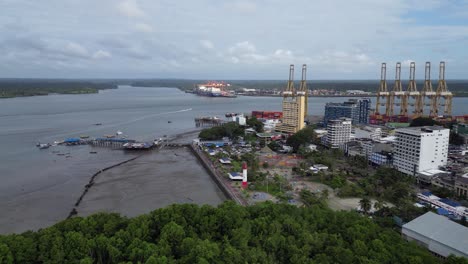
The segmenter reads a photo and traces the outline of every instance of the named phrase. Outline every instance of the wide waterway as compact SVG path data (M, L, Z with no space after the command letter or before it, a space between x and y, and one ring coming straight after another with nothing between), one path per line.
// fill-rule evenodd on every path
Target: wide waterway
M147 88L123 86L118 89L102 91L98 94L72 95L57 95L4 99L0 100L0 233L22 232L29 229L33 230L51 225L60 220L65 219L93 173L103 168L130 158L135 155L103 148L95 149L98 154L90 154L91 146L59 146L40 151L35 145L38 141L44 143L82 135L97 137L121 131L130 138L141 140L151 140L165 135L169 136L194 130L194 117L214 115L222 116L227 112L249 112L253 110L281 110L281 98L269 97L208 98L185 93L173 88ZM218 204L224 199L215 185L203 170L199 170L199 163L195 162L184 170L190 172L191 165L195 174L192 182L190 175L183 175L183 180L160 178L169 188L180 188L183 192L165 193L155 186L153 194L147 187L144 191L144 196L152 196L151 203L141 204L144 209L128 211L129 215L158 208L172 202L184 202L191 201L202 204ZM126 213L117 206L110 206L103 193L110 191L104 187L107 178L103 177L101 186L103 195L99 195L98 187L86 201L86 214L101 210L111 210ZM138 163L137 173L144 174L148 171L156 171L161 175L172 173L173 168L167 169L163 166L152 167L152 161L157 162L162 157L149 157ZM309 115L322 115L325 102L342 102L348 98L324 98L309 98ZM454 114L458 115L468 113L468 98L454 98ZM104 176L109 177L118 173L125 174L132 173L133 164ZM122 181L122 175L115 175ZM121 199L127 196L115 195ZM123 189L129 192L126 184ZM167 165L175 166L173 161ZM157 185L153 178L152 184ZM206 180L206 184L199 184Z

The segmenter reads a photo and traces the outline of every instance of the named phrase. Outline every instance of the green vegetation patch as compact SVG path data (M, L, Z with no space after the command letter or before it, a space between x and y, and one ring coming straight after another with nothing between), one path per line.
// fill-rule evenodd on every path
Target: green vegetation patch
M353 212L335 212L313 204L319 203L316 198L305 192L304 197L311 206L302 208L283 204L264 203L248 207L239 206L231 202L227 202L216 208L209 206L200 207L192 204L174 205L131 219L114 214L98 214L85 218L78 217L69 219L42 230L15 235L0 236L0 263L7 263L253 263L441 263L442 261L414 243L405 242L398 233L391 229L381 227L368 218ZM463 259L450 258L446 263L463 263Z

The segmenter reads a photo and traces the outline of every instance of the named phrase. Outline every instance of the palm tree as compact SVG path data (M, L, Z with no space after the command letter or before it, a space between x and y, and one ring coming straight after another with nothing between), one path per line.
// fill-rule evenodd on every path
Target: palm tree
M367 214L370 210L372 206L371 201L366 197L365 197L359 201L360 206L362 211Z

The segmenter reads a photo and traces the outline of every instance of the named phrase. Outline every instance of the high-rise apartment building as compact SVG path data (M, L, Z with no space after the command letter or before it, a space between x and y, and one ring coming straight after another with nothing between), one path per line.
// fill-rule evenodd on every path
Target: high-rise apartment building
M276 130L282 132L286 133L293 134L304 128L304 120L307 113L307 102L306 71L306 65L304 64L302 68L302 74L301 87L297 91L294 87L293 74L294 76L294 65L290 65L290 71L288 84L287 88L283 93L283 101L282 106L283 112L282 123L276 127Z
M351 118L339 118L341 119L329 120L327 127L327 132L325 140L326 145L327 145L331 148L343 148L345 144L351 140L352 122Z
M447 164L449 139L450 130L442 127L434 126L429 127L415 127L396 129L396 141L394 147L394 155L393 164L396 169L406 174L417 176L418 173L429 170L436 169Z
M282 105L283 113L282 124L278 126L277 130L282 132L289 133L293 134L304 128L304 115L303 115L305 104L305 96L295 96L293 97L284 97Z
M368 124L369 120L371 101L369 98L363 98L359 99L350 99L343 103L327 103L325 106L324 125L327 126L329 120L337 119L342 117L351 118L353 124Z

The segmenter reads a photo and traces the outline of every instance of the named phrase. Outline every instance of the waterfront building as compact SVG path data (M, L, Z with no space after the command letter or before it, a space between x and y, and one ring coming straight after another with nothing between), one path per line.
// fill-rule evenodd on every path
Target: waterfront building
M433 169L437 169L442 166L446 166L448 157L449 134L450 130L442 127L434 126L429 127L414 127L397 129L395 134L396 138L394 149L394 159L393 163L396 169L406 174L416 176L421 172Z
M468 228L454 222L445 217L436 214L428 211L427 213L403 225L402 230L402 236L409 241L413 241L422 246L425 247L434 254L441 257L447 257L452 254L456 256L468 258Z
M352 120L349 118L339 118L341 119L329 120L327 127L327 133L325 137L325 141L327 146L331 148L342 148L351 140Z
M305 117L307 113L307 97L306 76L306 65L304 64L302 68L302 75L301 86L297 91L294 87L293 74L294 76L294 65L290 65L290 71L288 85L285 91L283 91L282 114L283 112L282 122L280 125L276 126L276 130L284 133L293 134L297 132L305 127Z
M330 119L331 120L336 119L343 117L351 118L354 125L359 124L368 124L369 120L371 101L369 98L364 98L360 99L350 99L346 102L340 103L328 103L325 105L324 124L326 127Z
M236 115L232 116L232 121L235 122L241 126L245 126L246 124L246 117L242 114L238 114L240 115Z

